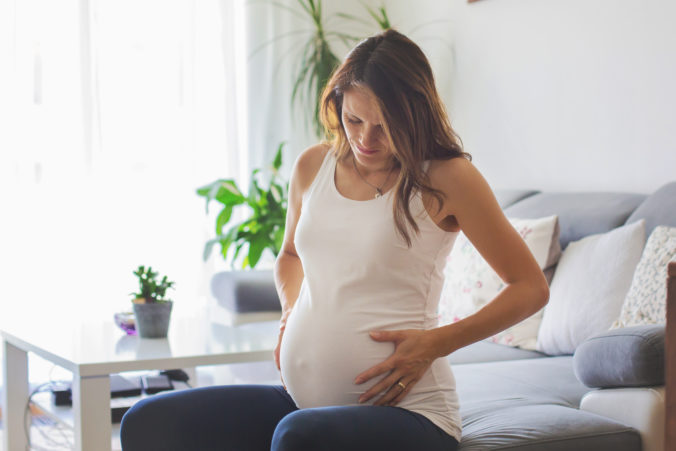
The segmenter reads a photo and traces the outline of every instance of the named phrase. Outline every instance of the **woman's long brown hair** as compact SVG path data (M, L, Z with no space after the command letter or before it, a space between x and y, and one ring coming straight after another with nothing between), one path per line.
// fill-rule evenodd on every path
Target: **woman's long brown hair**
M321 119L338 160L348 158L351 150L342 122L342 108L344 92L354 87L366 88L375 96L384 120L383 127L397 164L401 169L394 188L393 213L397 230L410 248L411 240L406 223L418 234L419 229L410 211L409 205L411 197L417 191L430 194L436 199L440 210L444 193L432 188L421 164L424 160L441 160L463 157L471 160L471 156L463 151L460 139L452 128L445 108L436 89L433 74L427 58L415 43L392 28L362 41L352 50L332 75L323 92L321 103Z

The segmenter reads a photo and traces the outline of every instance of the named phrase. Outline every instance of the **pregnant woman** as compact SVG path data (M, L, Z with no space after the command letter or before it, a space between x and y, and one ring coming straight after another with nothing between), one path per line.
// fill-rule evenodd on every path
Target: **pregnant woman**
M455 450L461 438L461 419L452 370L445 355L492 335L533 314L546 303L548 292L546 280L522 239L505 218L487 183L461 148L437 92L429 63L418 46L401 34L390 29L359 43L330 78L322 99L322 120L333 140L309 148L298 157L291 176L284 243L275 265L275 281L283 309L275 361L281 372L282 386L251 385L202 388L150 398L137 404L124 417L121 434L124 451L147 450ZM436 324L444 261L461 230L507 284L490 304L462 321L440 327Z

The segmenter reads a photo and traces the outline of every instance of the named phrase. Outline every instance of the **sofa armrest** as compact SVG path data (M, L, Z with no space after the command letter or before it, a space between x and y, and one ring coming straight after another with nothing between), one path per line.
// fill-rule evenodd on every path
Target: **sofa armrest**
M236 325L253 322L279 320L281 316L281 307L274 281L273 271L269 270L252 270L248 271L225 271L214 274L211 281L211 287L212 301L209 305L209 316L212 322L228 325Z
M576 376L583 383L592 388L611 388L656 386L664 384L664 359L665 325L644 325L610 330L601 334L591 337L578 346L575 352L573 362Z
M676 262L671 262L668 266L667 291L667 315L665 355L666 382L666 404L665 449L670 450L676 449Z
M665 386L658 387L620 388L594 390L586 394L581 401L579 409L609 418L636 429L641 436L643 451L664 451L665 423Z
M218 304L237 314L263 312L281 312L281 305L275 286L273 272L269 270L251 270L249 271L225 271L214 274L211 281L211 291Z

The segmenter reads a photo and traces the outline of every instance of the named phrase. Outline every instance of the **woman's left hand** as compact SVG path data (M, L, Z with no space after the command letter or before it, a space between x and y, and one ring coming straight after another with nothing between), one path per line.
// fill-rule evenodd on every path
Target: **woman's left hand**
M388 359L358 375L354 384L361 384L375 377L388 373L385 377L359 397L359 402L363 403L381 393L385 393L373 404L392 406L397 404L403 399L431 365L434 359L438 357L434 353L434 348L429 331L421 330L401 330L397 331L377 331L369 333L372 339L379 342L392 342L396 345L394 352Z

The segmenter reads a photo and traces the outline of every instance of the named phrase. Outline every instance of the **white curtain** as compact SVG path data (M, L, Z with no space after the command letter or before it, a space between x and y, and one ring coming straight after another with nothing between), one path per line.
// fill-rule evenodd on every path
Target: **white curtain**
M137 288L132 271L139 265L150 266L177 282L173 296L176 312L190 314L205 306L210 275L223 264L213 256L207 264L202 261L203 243L213 235L214 216L205 215L204 201L194 193L196 188L217 178L239 177L246 165L246 153L240 152L246 145L244 0L0 0L0 279L2 288L0 322L23 316L42 317L67 314L74 318L98 316L109 320L114 312L130 309L130 292Z
M287 181L295 159L305 148L318 142L311 129L304 124L305 116L301 109L291 109L290 100L298 58L313 29L308 15L304 13L296 0L248 0L245 9L247 52L248 107L247 114L249 126L247 136L248 159L242 177L246 179L252 169L269 166L281 141L285 141L283 166L281 171ZM324 1L324 8L329 9L337 6L330 2Z

